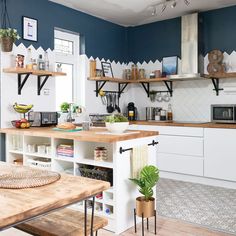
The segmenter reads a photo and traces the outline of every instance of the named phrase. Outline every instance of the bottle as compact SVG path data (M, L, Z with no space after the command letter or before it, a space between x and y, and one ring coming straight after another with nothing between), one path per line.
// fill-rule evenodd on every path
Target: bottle
M171 121L173 120L173 115L172 111L171 104L168 105L167 118L170 122Z
M49 71L49 63L48 52L45 51L44 61L45 65L45 70L48 71Z
M45 70L45 63L43 59L42 60L42 56L40 53L37 64L38 66L38 70Z
M26 68L28 69L32 69L33 68L32 57L31 49L29 48L28 47L26 59L26 63L24 64L26 64Z

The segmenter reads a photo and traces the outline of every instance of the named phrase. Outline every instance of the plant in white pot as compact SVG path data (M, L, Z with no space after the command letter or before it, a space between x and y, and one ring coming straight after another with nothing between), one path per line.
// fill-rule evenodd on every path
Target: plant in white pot
M20 38L19 34L18 34L16 29L8 28L1 28L0 31L0 36L1 50L4 52L11 52L13 47L13 43Z
M155 212L155 199L153 196L153 187L155 187L159 179L159 172L158 168L152 165L146 165L140 172L140 174L138 178L130 178L131 181L139 187L139 192L144 196L137 197L136 200L136 214L141 217L148 218L154 216Z
M119 114L113 114L109 116L107 116L105 120L106 126L109 132L114 133L123 133L127 128L128 130L129 123L128 119L124 116L123 115L118 113Z

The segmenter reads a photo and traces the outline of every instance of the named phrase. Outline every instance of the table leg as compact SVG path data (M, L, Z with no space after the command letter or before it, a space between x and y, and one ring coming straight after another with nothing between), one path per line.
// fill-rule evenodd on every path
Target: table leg
M93 236L93 229L94 217L94 213L95 201L95 197L93 197L92 204L92 210L91 223L91 228L90 235Z
M154 225L155 229L155 236L157 234L156 225L157 221L156 223L157 219L156 214L156 209L154 212L155 219L155 223L154 221L155 227Z
M87 236L87 200L85 200L84 203L84 215L85 213L84 218L84 236Z
M147 230L149 230L149 221L147 217Z

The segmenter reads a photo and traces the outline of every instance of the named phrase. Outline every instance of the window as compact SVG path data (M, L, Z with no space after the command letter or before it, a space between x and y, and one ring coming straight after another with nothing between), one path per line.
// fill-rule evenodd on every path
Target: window
M56 53L61 53L73 55L73 42L71 41L55 38L54 43L54 49Z
M54 35L55 33L54 42L54 49L56 57L56 63L55 68L59 63L63 72L67 73L67 76L57 77L55 83L56 83L55 87L56 93L56 110L60 110L61 103L66 102L79 104L78 97L79 90L76 90L76 86L79 82L76 80L78 77L78 70L79 48L79 35L65 32L60 30L55 30Z

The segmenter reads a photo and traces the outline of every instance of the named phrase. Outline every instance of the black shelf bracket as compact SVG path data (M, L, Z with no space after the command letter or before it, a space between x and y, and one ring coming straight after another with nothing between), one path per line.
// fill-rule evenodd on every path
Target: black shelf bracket
M19 73L18 76L18 95L21 95L21 92L24 86L30 75L31 74L33 73ZM23 79L22 76L25 75L25 76Z
M100 91L104 86L106 83L106 81L96 81L96 88L95 93L96 91L96 97L98 97Z
M118 86L118 93L119 99L121 95L125 89L127 87L128 83L119 83Z
M173 93L173 82L171 81L162 81L165 83L166 89L167 87L169 94L170 92L170 97L172 97Z
M214 88L213 90L216 91L216 96L220 95L219 94L219 91L225 90L224 89L219 87L219 78L211 78Z
M147 97L149 97L150 93L150 83L148 82L141 82L141 86L142 85L144 89L147 94Z
M123 149L121 146L119 149L119 153L122 154L122 153L128 151L130 151L134 148ZM158 144L160 142L157 142L154 140L153 139L152 143L148 144L148 146L154 146Z
M37 86L37 94L40 95L41 93L41 91L48 79L51 75L50 74L48 75L38 75L37 81L38 79L37 83L38 81Z

